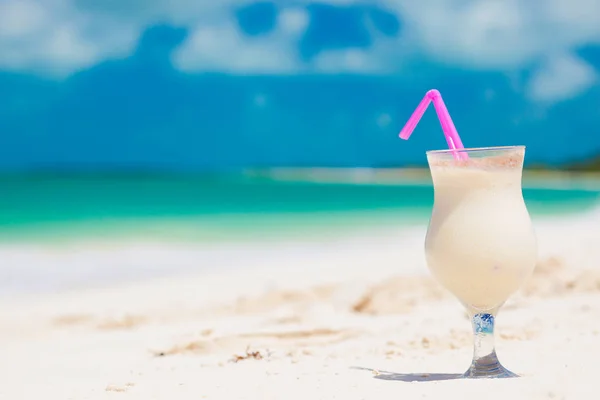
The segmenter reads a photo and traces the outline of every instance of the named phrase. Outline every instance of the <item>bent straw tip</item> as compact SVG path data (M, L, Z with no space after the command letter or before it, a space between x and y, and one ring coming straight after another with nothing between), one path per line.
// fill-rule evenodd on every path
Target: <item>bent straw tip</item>
M436 97L441 97L441 96L440 92L436 89L430 89L425 95L431 99L432 99Z
M436 98L441 97L441 93L436 89L431 89L426 93L426 97L432 99Z

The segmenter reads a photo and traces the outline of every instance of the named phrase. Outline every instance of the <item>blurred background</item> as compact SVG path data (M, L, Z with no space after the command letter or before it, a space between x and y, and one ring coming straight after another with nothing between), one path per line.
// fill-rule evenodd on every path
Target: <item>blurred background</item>
M597 205L600 181L592 171L600 168L600 0L389 0L383 1L105 0L0 0L0 293L62 289L218 267L233 258L259 263L276 249L288 248L288 256L326 251L316 242L427 223L433 196L424 151L446 147L434 110L428 111L409 142L399 140L397 134L427 90L439 88L466 147L526 144L527 150L526 200L534 217L591 210Z

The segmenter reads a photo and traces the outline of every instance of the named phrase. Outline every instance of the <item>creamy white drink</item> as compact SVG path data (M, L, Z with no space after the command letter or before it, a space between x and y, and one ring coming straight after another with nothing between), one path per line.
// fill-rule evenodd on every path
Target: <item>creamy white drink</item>
M501 306L530 276L535 266L537 257L537 245L532 223L522 196L521 181L525 147L512 147L469 152L469 158L458 160L448 151L428 152L427 156L434 185L434 206L425 244L425 252L428 266L438 281L456 296L467 306L482 310L490 310Z

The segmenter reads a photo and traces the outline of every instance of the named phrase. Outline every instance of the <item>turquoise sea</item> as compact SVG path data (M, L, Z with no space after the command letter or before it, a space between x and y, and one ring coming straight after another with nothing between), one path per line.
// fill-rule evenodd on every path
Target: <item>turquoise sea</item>
M84 239L124 239L132 237L195 242L276 238L357 229L367 226L398 225L426 223L433 202L433 190L428 181L395 182L390 184L289 182L234 176L30 176L6 176L0 179L0 242L29 241L57 242ZM596 206L600 191L594 189L573 187L567 189L539 183L524 187L524 196L533 217L551 214L581 212Z
M400 180L384 183L319 183L312 181L279 181L238 176L146 176L136 175L74 176L36 175L0 177L0 297L84 288L231 267L251 267L277 258L284 269L287 260L307 260L351 250L352 241L338 240L346 235L362 240L378 230L385 233L413 225L423 226L428 222L433 200L433 188L427 179ZM524 195L534 220L549 215L585 212L597 206L600 192L597 183L552 182L536 181L525 186Z

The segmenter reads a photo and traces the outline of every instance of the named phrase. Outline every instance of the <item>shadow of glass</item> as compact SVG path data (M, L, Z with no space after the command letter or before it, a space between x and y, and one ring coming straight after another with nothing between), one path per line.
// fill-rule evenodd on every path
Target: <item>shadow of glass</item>
M374 376L375 379L388 380L393 381L416 382L425 382L442 381L458 379L462 379L464 378L463 374L437 373L412 373L408 374L380 372L379 374Z
M442 381L460 379L464 379L464 374L444 373L397 373L361 367L351 367L354 369L369 371L374 374L373 378L376 379L393 381L414 382L425 382Z

